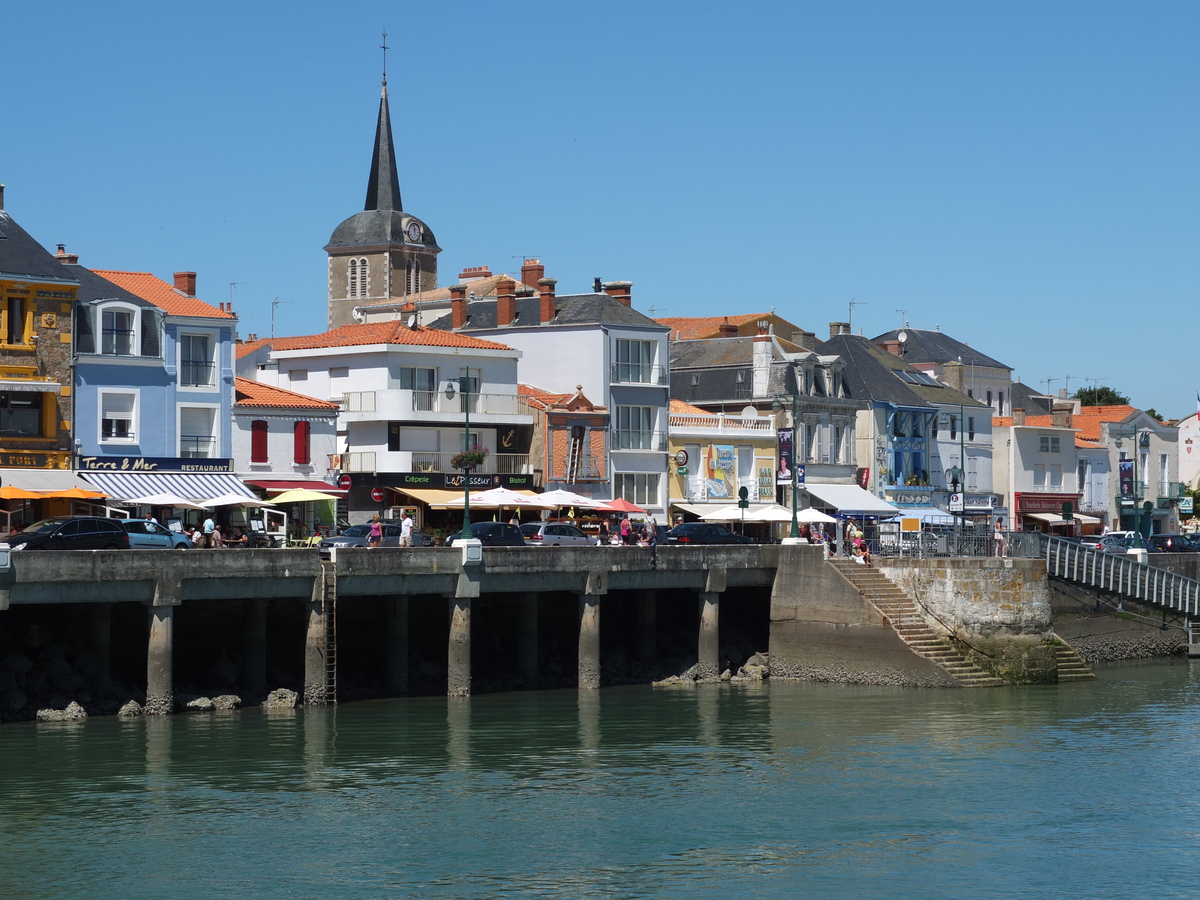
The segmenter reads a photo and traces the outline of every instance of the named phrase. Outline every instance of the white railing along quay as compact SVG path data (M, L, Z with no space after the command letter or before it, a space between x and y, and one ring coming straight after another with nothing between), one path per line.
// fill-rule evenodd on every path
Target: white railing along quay
M1164 609L1174 611L1190 617L1200 615L1200 581L1139 562L1131 556L1104 553L1062 538L1046 537L1044 547L1048 575Z

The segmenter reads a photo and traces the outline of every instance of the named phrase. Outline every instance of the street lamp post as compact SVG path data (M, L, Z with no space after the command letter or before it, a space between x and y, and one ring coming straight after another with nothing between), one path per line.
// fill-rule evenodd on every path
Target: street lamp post
M1140 451L1138 434L1135 430L1131 435L1127 433L1118 433L1114 442L1118 452L1123 446L1123 436L1133 436L1133 448L1132 461L1133 475L1132 498L1134 517L1134 534L1132 542L1132 549L1139 550L1143 549L1142 537L1140 527L1141 510L1138 501L1138 456ZM1118 516L1120 509L1120 496L1118 492ZM1118 467L1118 481L1120 476Z
M469 423L470 391L470 375L464 375L454 379L449 379L447 384L457 384L457 392L447 387L446 394L448 399L452 399L456 392L462 399L464 415L464 428L463 453L471 451ZM461 536L464 541L471 536L469 508L470 482L470 473L473 467L467 466L462 468L464 473L464 489L463 520Z
M791 499L792 512L790 538L799 539L797 500L798 488L798 471L796 462L798 406L798 395L794 390L791 397L792 460L791 471L792 482ZM785 407L780 397L776 396L771 407L777 413L781 412Z

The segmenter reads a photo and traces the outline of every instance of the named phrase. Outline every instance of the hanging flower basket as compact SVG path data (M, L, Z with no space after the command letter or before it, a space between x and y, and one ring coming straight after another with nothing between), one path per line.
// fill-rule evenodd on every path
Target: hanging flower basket
M452 468L469 471L483 464L489 453L488 447L476 444L467 450L454 455L451 459L450 464Z

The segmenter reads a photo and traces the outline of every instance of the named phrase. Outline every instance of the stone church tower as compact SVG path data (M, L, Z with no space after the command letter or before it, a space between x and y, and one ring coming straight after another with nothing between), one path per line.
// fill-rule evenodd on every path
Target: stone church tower
M328 316L330 329L353 322L352 311L357 305L399 298L437 288L437 255L441 251L431 230L423 221L403 211L398 180L385 78L383 84L375 142L364 210L342 222L334 231L325 249L328 254Z

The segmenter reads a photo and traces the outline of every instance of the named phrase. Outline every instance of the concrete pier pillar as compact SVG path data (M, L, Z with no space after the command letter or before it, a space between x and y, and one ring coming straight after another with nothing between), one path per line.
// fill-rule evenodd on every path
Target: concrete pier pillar
M657 650L656 619L657 606L656 591L652 590L643 590L638 593L637 602L637 657L639 662L648 665L655 663Z
M323 705L327 703L326 688L327 671L326 665L327 631L324 602L325 585L324 581L328 574L323 567L319 575L315 578L307 606L307 621L304 676L304 691L303 704L308 705Z
M451 599L447 681L448 697L466 697L470 695L471 683L471 623L472 597L456 597Z
M538 640L539 616L538 595L533 593L520 596L518 651L518 658L520 673L530 687L537 685L539 678L539 649Z
M88 610L88 634L87 639L89 660L104 677L111 677L111 617L112 605L108 603L101 603L90 606Z
M581 594L579 598L578 676L578 688L583 689L595 689L600 687L600 595Z
M395 694L404 694L408 692L409 647L408 643L409 623L409 599L406 595L390 598L387 608L387 633L385 687L388 692Z
M150 610L150 628L148 646L146 702L144 712L148 715L165 715L173 712L173 639L174 605L153 605Z
M266 620L267 602L266 598L253 598L243 601L243 639L242 688L251 701L259 701L266 696L267 638Z
M698 643L698 664L697 677L702 678L716 678L719 674L718 662L719 630L719 610L720 592L701 592L699 596L700 620Z

